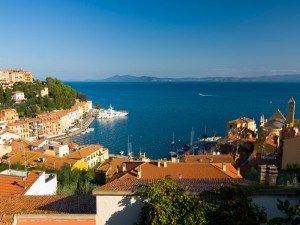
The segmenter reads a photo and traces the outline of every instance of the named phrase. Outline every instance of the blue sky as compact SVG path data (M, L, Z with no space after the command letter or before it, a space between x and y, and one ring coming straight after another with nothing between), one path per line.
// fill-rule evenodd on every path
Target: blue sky
M52 76L62 80L83 80L90 79L99 80L116 74L145 75L161 77L197 77L220 76L252 76L278 74L300 74L300 1L294 0L201 0L196 1L188 0L183 1L175 0L80 0L0 0L1 17L0 22L1 33L0 40L0 69L22 68L33 72L35 78L44 80L46 76Z

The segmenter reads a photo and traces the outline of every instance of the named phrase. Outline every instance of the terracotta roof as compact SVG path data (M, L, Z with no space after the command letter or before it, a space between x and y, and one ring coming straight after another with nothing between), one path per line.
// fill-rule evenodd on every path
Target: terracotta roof
M77 159L81 159L85 158L90 155L99 150L103 148L103 146L99 145L91 145L84 147L75 152L71 153L67 156L68 158Z
M43 172L41 171L34 170L30 172L25 181L25 184L24 183L21 176L16 176L10 175L0 174L0 196L10 195L25 194L33 183L40 177ZM27 188L24 188L24 184L26 187Z
M75 216L73 215L71 220L69 216L65 218L57 215L53 216L48 216L48 215L41 218L41 216L38 217L34 216L27 216L17 215L16 219L17 223L13 225L34 225L38 224L49 225L83 225L81 224L88 225L96 225L96 217L92 218L91 219L90 215L88 219L86 215L80 216Z
M12 111L16 112L16 110L14 109L1 109L0 112L2 111L6 112L4 111L8 112L6 111Z
M230 186L234 183L247 184L250 182L244 179L234 179L230 178L220 179L188 179L182 178L184 179L175 179L176 183L183 186L187 187L188 191L201 193L199 192L207 191L211 190L222 185ZM138 190L138 188L150 183L156 183L162 179L118 179L114 181L101 186L94 189L93 194L97 195L98 194L104 194L108 192L121 191L127 191L134 192Z
M29 150L29 145L26 143L19 141L14 141L11 143L12 149L12 153L15 153L21 151L23 152L24 150L27 151Z
M193 163L221 163L225 162L228 163L235 164L235 162L231 155L227 154L223 154L225 155L187 155L183 157L180 161L182 162Z
M243 117L227 122L230 123L238 124L242 123L247 122L245 123L254 122L254 120L249 118Z
M69 149L77 148L79 145L77 143L73 142L69 142L68 145Z
M74 216L66 221L61 219L54 221L45 221L45 219L40 219L40 224L52 224L56 222L55 224L75 224L71 222L73 221L79 224L80 219L74 219L75 214L96 214L96 197L91 195L87 196L4 196L0 197L0 224L13 224L14 220L14 215L43 214L73 214ZM88 221L83 219L80 223L90 222L90 220ZM17 219L17 224L25 224L20 222L22 221ZM35 224L39 221L33 220L30 221ZM90 224L96 224L94 223L87 223Z
M120 170L122 170L122 163L124 162L128 162L131 160L127 158L115 158L110 161L106 161L105 163L98 167L98 171L99 170L106 172L106 176L109 178L113 176L116 172L117 167L119 167Z
M64 157L47 156L47 158L45 162L43 162L43 165L48 168L59 169L62 167L63 167L64 164L68 164L72 167L77 161L78 160L71 159Z
M42 139L40 140L38 140L34 142L31 142L30 145L38 147L40 145L47 140Z
M167 162L161 163L160 167L158 166L158 162L126 162L126 172L122 172L122 167L120 168L121 172L117 173L112 177L111 181L117 179L138 179L138 172L140 169L141 173L140 178L145 179L162 179L168 176L174 179L215 179L238 178L242 178L237 171L230 163L226 163L226 170L222 170L222 163L177 163ZM163 165L166 164L166 167Z
M22 120L21 121L17 121L13 123L8 123L8 126L18 126L26 124L28 124L26 121Z
M42 121L40 120L42 119L37 118L25 118L24 120L28 122Z
M60 169L64 164L69 164L71 167L78 161L74 159L70 159L66 157L59 157L46 155L42 152L38 151L25 151L26 159L28 167L29 166L37 165L40 166L44 166L48 168L56 169ZM23 166L25 161L24 154L24 150L19 150L21 151L9 153L11 155L9 159L11 163L21 163ZM37 159L42 157L45 157L47 161L43 162L37 162Z
M52 195L50 196L4 196L0 197L0 212L8 214L48 214L52 213L61 214L80 214L96 214L96 197L91 195L85 196L62 196Z
M276 145L275 140L277 135L277 142L278 140L278 135L275 134L271 132L267 137L266 141L264 143L269 145L273 147L277 147L277 143Z

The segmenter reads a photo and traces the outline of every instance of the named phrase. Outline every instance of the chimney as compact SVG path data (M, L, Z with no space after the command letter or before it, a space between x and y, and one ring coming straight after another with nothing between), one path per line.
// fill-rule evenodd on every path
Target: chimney
M167 163L168 162L164 161L164 167L167 167Z
M25 184L26 180L26 176L24 177L22 177L22 179L24 186L23 188L26 189L27 187L26 186L26 182Z
M119 166L117 165L116 169L116 173L119 173Z
M122 171L125 172L126 172L126 163L123 162L122 167Z
M224 161L222 164L222 170L225 171L226 171L226 163Z
M158 159L157 166L160 167L160 161Z
M138 167L138 170L137 179L140 179L141 177L141 167L142 166Z
M240 168L238 168L237 171L237 175L240 176Z

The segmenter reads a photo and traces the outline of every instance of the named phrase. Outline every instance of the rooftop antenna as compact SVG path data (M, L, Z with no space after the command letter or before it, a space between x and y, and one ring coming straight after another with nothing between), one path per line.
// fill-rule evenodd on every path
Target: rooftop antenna
M8 160L9 172L10 175L11 173L11 164L10 160Z
M25 178L27 175L27 159L24 146L21 146L21 150L23 147L23 155L25 160L24 165Z
M128 157L132 157L132 143L130 143L130 138L129 140L130 136L128 134Z
M195 133L193 129L193 126L192 129L190 139L190 146L192 146L194 137L194 133Z
M24 184L24 187L22 188L26 189L27 188L25 183L26 179L26 176L25 176L21 178L23 179L22 180Z

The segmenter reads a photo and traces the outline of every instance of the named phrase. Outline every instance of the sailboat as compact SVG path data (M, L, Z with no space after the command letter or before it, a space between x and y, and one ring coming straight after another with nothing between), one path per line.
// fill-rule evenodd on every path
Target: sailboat
M174 131L173 133L173 139L171 143L172 148L175 144L175 140Z

